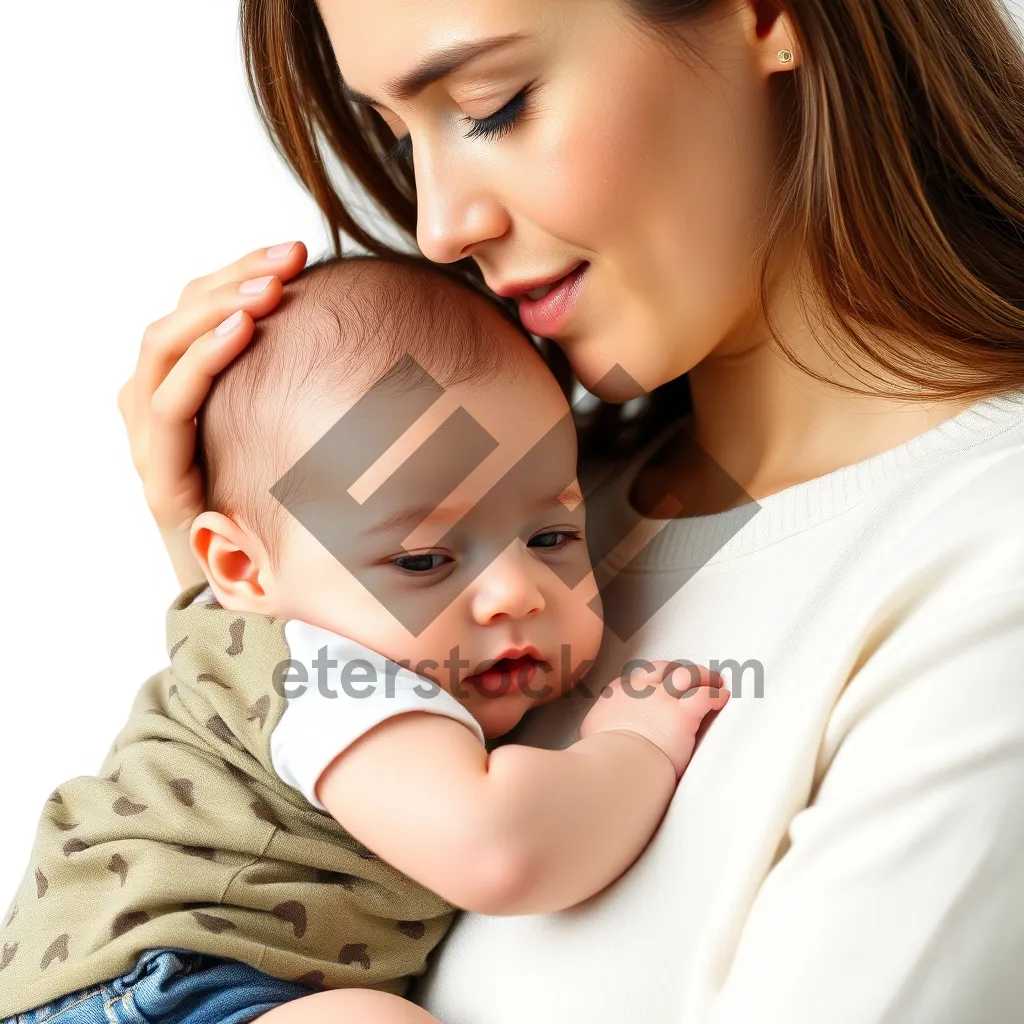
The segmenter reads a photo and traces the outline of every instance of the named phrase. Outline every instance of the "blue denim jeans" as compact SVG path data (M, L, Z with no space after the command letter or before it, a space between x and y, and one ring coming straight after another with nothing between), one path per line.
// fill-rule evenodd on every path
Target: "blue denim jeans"
M117 979L62 997L47 1005L6 1020L0 1024L168 1024L243 1024L288 1001L311 994L312 989L271 977L243 963L180 950L151 950L144 954L131 972Z

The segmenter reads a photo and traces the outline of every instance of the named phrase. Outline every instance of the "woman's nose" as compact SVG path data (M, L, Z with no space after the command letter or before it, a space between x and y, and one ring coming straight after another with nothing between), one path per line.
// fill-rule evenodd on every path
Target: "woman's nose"
M514 550L518 545L514 545L486 569L476 580L472 606L474 620L481 625L489 625L502 618L514 620L522 619L542 613L546 606L544 596L531 571L532 561L525 550L520 552Z
M422 253L436 263L451 263L473 255L480 243L500 237L509 231L510 221L502 203L479 182L475 181L471 168L432 154L417 151L416 174L417 204L418 209L417 240Z

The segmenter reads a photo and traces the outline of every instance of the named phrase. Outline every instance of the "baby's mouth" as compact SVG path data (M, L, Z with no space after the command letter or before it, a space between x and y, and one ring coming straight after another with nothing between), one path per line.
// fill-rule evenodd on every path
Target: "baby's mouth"
M550 669L549 664L531 653L526 653L513 658L504 657L497 660L484 670L473 675L466 677L465 682L483 694L490 696L500 696L519 691L529 686L539 669Z

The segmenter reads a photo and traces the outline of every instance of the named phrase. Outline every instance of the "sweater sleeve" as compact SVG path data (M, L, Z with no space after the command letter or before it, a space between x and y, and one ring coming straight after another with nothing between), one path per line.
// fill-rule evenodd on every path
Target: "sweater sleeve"
M792 819L783 850L757 892L730 965L704 1019L710 1024L847 1024L951 1024L1018 1021L1024 1002L1024 682L1024 561L1020 524L1011 517L998 525L1009 533L986 547L944 590L953 596L906 620L868 655L836 704L823 740L809 804Z

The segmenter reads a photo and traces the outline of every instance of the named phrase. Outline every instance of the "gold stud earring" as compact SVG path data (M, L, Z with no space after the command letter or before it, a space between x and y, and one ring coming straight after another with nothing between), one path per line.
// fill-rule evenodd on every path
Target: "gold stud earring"
M783 64L790 64L793 60L793 54L791 50L787 49L783 49L778 52L778 61Z

